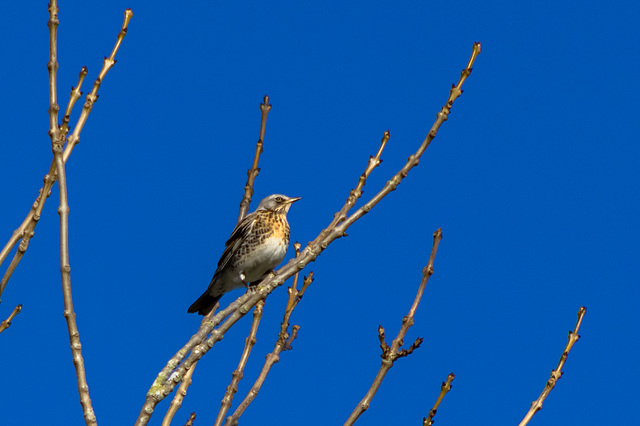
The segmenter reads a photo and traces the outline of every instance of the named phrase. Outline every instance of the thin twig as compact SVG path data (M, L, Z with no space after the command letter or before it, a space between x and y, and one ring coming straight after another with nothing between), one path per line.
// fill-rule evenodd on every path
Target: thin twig
M80 71L78 84L74 87L72 87L69 100L63 119L61 130L64 134L66 136L69 130L69 125L70 115L77 101L82 96L83 92L80 90L85 78L88 74L88 70L85 65Z
M250 311L251 307L264 298L291 277L316 259L333 241L344 236L349 227L368 212L399 185L411 169L417 166L421 157L436 135L439 128L447 119L454 101L460 96L462 84L470 74L472 65L480 51L480 43L475 43L468 65L462 72L459 81L451 90L446 103L442 108L426 137L415 153L411 155L403 167L386 183L384 187L365 204L348 217L346 215L355 202L351 202L350 197L329 226L321 231L319 235L305 247L298 258L292 259L270 276L264 279L258 289L251 294L247 293L239 297L225 309L216 314L208 324L197 332L169 361L157 376L148 392L135 426L143 426L147 424L157 404L171 392L192 363L199 359L213 347L236 322ZM340 222L343 211L346 220Z
M187 393L187 388L191 385L192 379L193 374L195 370L196 365L195 362L187 372L185 376L182 380L176 392L176 394L172 400L169 408L163 419L161 426L170 426L174 416L180 408L183 400Z
M21 305L17 305L7 319L2 321L0 324L0 333L1 333L10 327L14 318L22 309L22 305L20 304Z
M526 426L536 413L541 410L543 403L556 384L556 383L563 374L562 369L574 344L578 341L580 337L578 333L584 316L586 312L586 307L583 306L579 308L577 321L573 331L569 331L568 342L555 369L551 371L551 375L538 399L533 402L528 412L518 426Z
M378 332L382 350L382 360L380 368L370 388L366 394L356 407L344 424L345 426L354 424L361 414L369 408L370 403L380 386L384 378L397 359L410 355L413 351L419 347L422 342L422 338L418 338L408 349L401 349L407 332L414 323L414 316L423 294L427 283L434 271L433 266L438 247L442 237L442 230L440 227L433 235L434 239L430 257L427 265L423 268L422 275L422 279L417 293L409 312L403 319L402 326L396 337L393 341L391 347L385 342L383 326L379 326Z
M256 337L258 326L262 317L264 302L264 300L257 303L254 309L253 320L249 334L245 341L245 346L237 368L232 374L232 379L221 402L221 407L217 416L214 426L218 426L222 425L225 417L232 403L235 394L238 390L238 384L243 377L243 372L252 349L256 342Z
M17 243L20 242L18 249L0 282L0 297L17 266L28 248L30 240L34 235L34 231L43 210L46 200L50 195L50 191L57 179L57 167L53 159L49 171L44 177L43 187L39 191L38 195L26 217L0 252L0 266L4 262ZM97 98L97 92L104 77L108 71L115 63L114 58L127 31L128 24L133 15L129 8L125 12L125 19L115 45L109 57L105 59L102 68L90 94L88 95L76 127L64 150L63 159L66 163L74 147L79 141L79 135ZM88 70L84 66L80 73L79 80L76 88L72 90L70 99L63 119L63 123L59 130L60 134L56 136L59 140L64 140L69 130L68 123L70 113L81 94L80 89ZM49 85L51 97L51 88L56 86L57 54L56 46L53 45L55 59L47 62L50 69ZM50 131L58 128L57 124L58 116L57 93L50 103ZM51 19L49 24L51 36L52 27L54 34L58 24L56 4L55 9L55 17ZM50 8L55 4L56 2L52 2Z
M446 394L450 391L452 386L451 384L455 378L454 373L450 373L447 378L445 382L442 383L440 393L435 403L432 408L429 412L428 417L423 418L423 426L433 426L433 419L436 414L440 404Z
M76 145L81 141L79 136L94 105L98 98L98 91L107 73L116 63L115 57L127 32L129 23L133 15L132 9L126 9L124 13L124 20L120 32L119 32L114 46L109 57L105 57L103 61L103 65L94 83L92 90L86 96L86 100L79 118L74 129L67 142L63 156L65 163Z
M193 422L195 421L196 417L196 413L194 412L192 412L185 426L193 426Z
M56 72L58 67L57 60L57 43L58 9L56 0L52 0L49 6L50 19L48 24L50 32L50 59L48 65L49 72L50 118L50 127L49 134L51 138L52 150L58 176L58 180L60 204L58 211L60 218L60 259L64 305L64 314L67 324L72 355L75 369L79 395L86 425L97 426L97 422L90 398L76 318L73 307L70 276L68 215L69 211L65 167L62 156L64 137L58 125L57 85Z
M266 378L274 364L279 362L281 351L291 350L291 344L297 336L300 326L294 325L290 336L288 331L291 315L306 290L313 281L313 271L308 276L304 278L303 289L299 292L293 286L288 288L288 301L283 320L281 323L281 329L273 351L266 356L266 360L258 377L244 399L240 404L233 414L226 419L225 426L237 426L240 417L257 396L266 379Z
M240 209L238 219L238 223L247 215L254 192L253 186L255 180L258 175L260 170L258 166L260 156L263 150L263 144L266 128L267 118L272 106L269 103L269 96L264 96L263 101L260 105L261 113L261 118L260 135L256 146L256 150L252 167L247 171L248 179L245 188L244 194L240 204Z

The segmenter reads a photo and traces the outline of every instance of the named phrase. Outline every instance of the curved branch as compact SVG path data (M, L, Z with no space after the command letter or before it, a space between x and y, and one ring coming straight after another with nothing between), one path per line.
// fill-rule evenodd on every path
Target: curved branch
M526 426L536 413L541 410L543 402L555 386L557 381L563 374L562 369L574 344L578 341L580 337L578 334L583 318L586 313L586 307L583 306L579 308L577 321L573 331L569 331L568 342L561 356L557 366L551 373L551 375L538 399L531 404L531 408L520 423L519 426Z

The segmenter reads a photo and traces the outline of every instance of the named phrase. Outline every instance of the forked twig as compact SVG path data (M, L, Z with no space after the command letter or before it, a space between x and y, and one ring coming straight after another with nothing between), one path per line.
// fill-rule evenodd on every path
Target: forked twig
M49 110L50 122L49 134L51 138L52 149L58 180L60 204L58 211L60 218L60 256L62 287L64 303L64 314L67 324L73 361L75 369L79 395L86 425L97 426L97 422L90 398L76 317L73 306L71 286L69 255L69 228L68 219L69 211L65 165L63 157L63 146L65 138L65 132L58 125L57 82L57 43L58 9L56 0L52 0L49 6L50 59L48 63L50 106ZM132 16L131 10L126 10L125 15L125 21L117 42L118 46ZM77 125L74 134L79 133Z
M569 331L568 342L555 369L551 371L551 375L538 399L533 402L528 412L518 426L526 426L536 413L541 410L543 402L556 385L556 383L563 374L562 369L574 344L578 341L580 337L578 333L584 316L586 313L586 307L583 306L579 308L577 321L573 331Z
M225 309L216 314L204 329L200 329L169 361L156 377L148 392L136 423L137 426L142 426L147 424L157 404L169 394L184 375L191 364L195 362L211 349L237 321L249 312L250 308L282 284L289 278L312 262L335 240L342 237L350 226L367 213L400 184L412 168L417 166L421 157L436 135L438 130L447 119L454 101L462 94L461 87L470 74L472 65L480 51L480 43L475 43L470 59L457 84L453 86L446 103L439 112L433 125L417 151L411 155L403 167L385 184L383 188L361 207L349 216L346 215L354 204L350 196L341 210L335 215L332 223L307 245L298 258L292 259L276 271L275 275L267 277L262 282L260 288L253 293L240 296Z
M50 195L50 191L57 179L57 166L53 159L49 171L44 177L43 187L39 191L38 195L26 217L21 224L13 233L11 237L0 252L0 265L4 262L17 243L20 242L17 251L0 281L0 297L17 266L28 248L30 240L34 235L35 228L41 216L46 200ZM109 57L104 60L102 68L90 94L88 95L73 133L67 143L62 156L65 163L66 163L74 147L79 141L79 135L97 98L97 92L104 77L109 70L115 63L115 56L127 31L128 24L133 15L129 8L125 12L125 19L115 45ZM71 95L65 113L62 126L58 129L57 123L59 107L57 103L57 91L50 100L50 130L59 133L51 137L64 142L69 130L68 122L71 111L82 94L80 89L87 74L87 67L82 67L76 88L72 88ZM51 35L56 36L56 30L59 22L57 16L57 2L52 1L50 5L50 18L49 22L50 34L50 49L53 53L47 65L50 71L49 80L50 98L53 89L57 88L57 41L52 43Z
M371 386L366 394L356 407L344 424L345 426L354 424L361 414L368 409L371 401L382 383L382 381L397 359L410 355L413 351L419 347L424 339L418 338L408 349L401 349L404 343L404 339L408 330L414 323L414 316L423 294L427 283L434 271L433 266L438 247L442 237L442 230L440 227L433 235L434 239L430 257L428 263L423 269L421 282L417 293L409 312L403 319L401 328L390 347L385 340L383 327L379 326L378 332L382 351L382 361L378 372Z
M452 386L451 384L455 378L454 373L450 373L447 378L445 382L442 383L440 393L434 405L430 411L427 417L423 418L423 426L433 426L433 419L437 412L437 410L445 395L450 391Z
M293 286L288 288L289 298L281 326L280 332L273 351L266 356L266 360L258 377L245 397L233 414L226 419L225 426L237 426L240 417L257 396L266 379L266 378L274 364L279 362L281 352L291 349L291 344L297 336L300 326L296 325L292 327L291 336L288 332L291 315L306 290L313 281L313 272L310 272L309 276L304 278L303 283L303 287L299 292L296 288L295 281Z
M29 213L21 225L16 229L7 243L0 253L0 264L2 264L17 242L21 241L14 256L0 282L0 297L17 266L28 248L30 240L33 236L35 227L39 219L46 200L50 194L51 187L57 179L57 175L55 162L53 159L49 171L44 178L44 184L31 208ZM80 73L78 84L72 89L70 98L60 130L62 134L61 138L67 137L69 116L78 98L82 95L80 89L87 74L87 68L83 67Z

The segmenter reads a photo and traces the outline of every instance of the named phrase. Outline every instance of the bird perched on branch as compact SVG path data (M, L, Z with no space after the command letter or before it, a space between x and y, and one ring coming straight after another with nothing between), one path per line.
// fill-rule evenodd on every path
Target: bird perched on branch
M301 199L301 197L289 197L278 194L274 194L262 199L255 211L249 214L237 224L230 237L208 288L188 309L188 313L197 312L201 315L206 315L224 294L234 289L254 283L263 279L283 260L288 247L290 235L290 229L287 219L287 215L292 203Z

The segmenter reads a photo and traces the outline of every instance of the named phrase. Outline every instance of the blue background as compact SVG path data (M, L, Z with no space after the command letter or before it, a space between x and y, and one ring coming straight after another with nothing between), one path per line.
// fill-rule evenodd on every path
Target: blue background
M516 425L539 394L561 353L580 305L588 306L579 341L571 353L561 380L531 424L632 424L636 420L639 376L637 327L639 224L637 116L639 111L637 2L400 1L396 2L196 2L182 6L178 2L118 0L108 2L60 1L58 102L64 107L82 65L90 68L83 92L88 92L118 33L126 6L135 12L126 38L68 165L72 286L92 400L100 425L132 424L158 371L195 331L201 319L185 311L208 284L236 217L259 131L259 104L266 93L272 102L254 203L271 192L304 197L289 213L293 241L309 242L331 221L379 145L384 129L392 133L381 164L366 184L364 199L376 193L418 147L467 61L475 40L484 47L451 115L418 166L400 186L310 266L317 278L291 320L302 327L292 351L283 353L256 400L241 419L243 424L341 424L364 394L380 364L376 326L383 324L391 341L412 302L438 226L445 229L433 276L406 341L424 336L424 345L411 356L397 362L358 425L420 424L438 395L441 381L453 370L457 379L436 416L437 425ZM2 296L0 316L5 319L17 303L25 308L0 338L3 383L0 400L2 424L83 425L64 317L59 274L57 190L55 186L27 253ZM45 0L5 3L0 21L3 153L0 157L1 236L7 240L27 213L51 161L47 108L48 13ZM198 364L192 385L174 424L184 424L191 410L198 413L197 425L212 424L251 323L249 314ZM269 297L256 345L235 402L244 397L276 339L287 293L282 287ZM171 398L161 403L150 424L159 425Z

